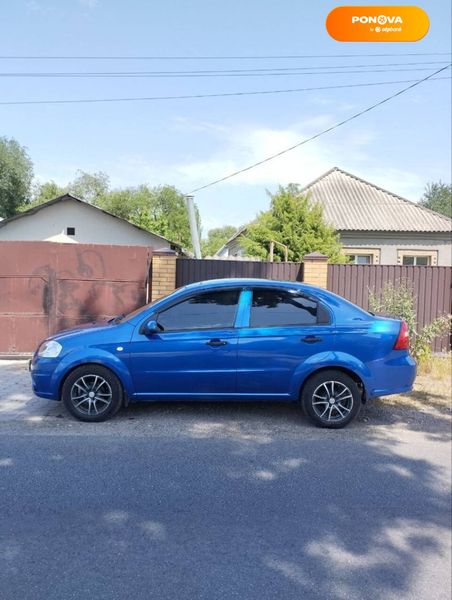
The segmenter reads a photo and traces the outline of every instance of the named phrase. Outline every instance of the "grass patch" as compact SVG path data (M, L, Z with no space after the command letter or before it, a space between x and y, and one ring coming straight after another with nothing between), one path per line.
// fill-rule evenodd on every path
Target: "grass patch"
M450 414L452 397L452 354L445 356L432 356L423 360L418 364L417 375L412 392L379 398L377 402L382 405L412 408L420 410L431 409L444 413Z
M419 376L428 375L434 379L445 380L450 384L452 377L452 354L449 353L447 356L436 356L432 355L423 359L418 362L418 367L417 371Z

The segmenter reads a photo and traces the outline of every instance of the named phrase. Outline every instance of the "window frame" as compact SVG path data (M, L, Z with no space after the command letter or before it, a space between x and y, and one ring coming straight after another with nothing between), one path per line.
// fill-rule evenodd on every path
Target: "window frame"
M294 329L325 327L330 327L334 325L334 316L332 311L327 304L317 297L306 293L304 291L291 288L283 288L275 286L252 286L245 289L250 292L249 297L249 301L247 307L247 325L242 325L238 328L250 330L263 329L285 329L289 328ZM270 325L260 326L250 325L252 305L254 290L260 290L258 289L291 293L315 303L323 308L329 318L328 323L319 323L319 322L308 324L290 324Z
M237 291L238 297L232 324L232 326L228 326L199 328L184 328L159 331L158 335L172 334L177 333L190 333L212 331L219 330L223 331L235 329L240 307L243 288L239 286L233 286L229 287L224 287L213 289L194 292L183 297L177 299L155 312L151 314L140 324L139 328L148 321L154 319L158 322L159 315L168 310L191 299L204 294L208 294L214 292Z
M397 249L397 260L399 265L406 266L437 266L438 256L438 250L433 249L429 250L419 250L401 249ZM430 264L426 265L404 265L402 260L406 257L412 257L416 259L419 257L426 257L430 259Z
M346 257L353 256L361 255L362 256L371 256L371 261L368 265L376 265L380 264L380 255L381 249L373 247L343 247L342 251ZM362 266L369 266L367 265L359 265ZM352 264L358 264L356 263L349 263Z

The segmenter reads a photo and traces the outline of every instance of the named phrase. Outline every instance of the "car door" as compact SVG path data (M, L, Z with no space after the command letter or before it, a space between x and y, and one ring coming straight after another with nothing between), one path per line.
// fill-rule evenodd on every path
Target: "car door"
M290 396L294 373L301 364L314 355L332 350L334 335L330 322L331 318L328 309L313 297L309 297L297 290L284 289L268 287L256 288L247 291L249 308L239 333L237 380L237 390L238 394L262 397L283 397Z
M240 293L240 289L223 289L195 293L166 307L153 316L162 330L149 336L140 332L140 327L136 328L132 339L130 360L136 397L219 397L234 393L236 389L237 345L238 340L237 331L234 327Z

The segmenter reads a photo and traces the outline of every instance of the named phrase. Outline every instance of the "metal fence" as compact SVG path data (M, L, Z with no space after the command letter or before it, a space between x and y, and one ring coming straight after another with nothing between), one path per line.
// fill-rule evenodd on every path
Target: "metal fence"
M251 278L260 278L277 280L302 281L302 266L298 263L285 262L287 263L254 261L206 259L204 260L178 258L176 268L176 287L180 287L189 283L220 278L232 278L236 277Z
M369 306L369 289L378 295L385 283L390 282L396 285L402 281L407 282L413 289L418 322L422 326L431 322L439 315L452 313L452 296L451 292L452 278L452 269L448 267L423 266L373 265L348 265L328 265L328 289L344 297L367 310ZM434 341L433 349L438 352L450 347L450 340L446 339Z

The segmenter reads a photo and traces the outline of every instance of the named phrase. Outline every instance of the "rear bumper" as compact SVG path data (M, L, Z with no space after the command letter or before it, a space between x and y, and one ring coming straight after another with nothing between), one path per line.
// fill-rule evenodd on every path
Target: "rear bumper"
M368 383L367 388L367 395L371 397L376 397L411 392L416 376L416 362L409 354L405 352L400 357L400 351L393 351L389 359L377 363L372 366L372 377Z

